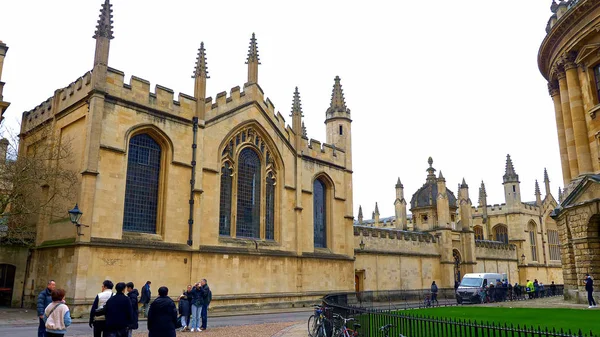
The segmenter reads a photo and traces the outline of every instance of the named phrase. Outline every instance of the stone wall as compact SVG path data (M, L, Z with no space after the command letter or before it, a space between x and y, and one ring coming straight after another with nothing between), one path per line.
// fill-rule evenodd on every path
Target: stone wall
M20 246L16 246L0 245L0 264L7 264L16 267L15 272L14 284L12 290L11 307L20 307L25 281L28 256L29 252L29 248Z

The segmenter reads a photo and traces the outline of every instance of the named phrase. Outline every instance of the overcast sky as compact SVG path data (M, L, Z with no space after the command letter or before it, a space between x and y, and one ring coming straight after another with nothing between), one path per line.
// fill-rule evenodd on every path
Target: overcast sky
M245 61L250 35L256 32L261 62L258 82L288 123L294 87L299 87L309 137L325 142L325 111L329 105L334 76L340 75L347 104L352 113L354 216L361 204L368 219L377 200L382 216L393 216L396 177L403 181L407 201L425 181L428 156L433 156L435 168L443 171L448 187L456 193L457 184L464 178L469 185L471 199L476 206L479 184L485 180L489 204L504 202L502 183L507 152L511 155L521 181L522 201L534 200L534 182L537 178L544 194L543 169L548 168L552 191L555 196L562 179L553 106L544 79L537 68L537 55L550 14L550 0L529 0L516 3L478 0L383 1L257 1L112 0L114 12L114 38L111 42L109 66L125 72L127 82L132 75L150 80L152 91L156 83L193 96L192 73L199 43L205 41L209 71L208 94L214 98L216 94L244 84L247 78ZM92 68L95 42L92 38L102 0L21 0L0 2L0 37L9 47L2 78L5 83L4 99L12 103L7 112L5 126L16 128L22 112L33 108L52 95L55 89L64 87Z

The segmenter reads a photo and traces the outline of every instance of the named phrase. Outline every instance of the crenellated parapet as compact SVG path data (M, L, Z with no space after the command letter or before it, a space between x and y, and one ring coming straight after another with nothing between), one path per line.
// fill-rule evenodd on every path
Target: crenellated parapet
M140 108L167 117L171 117L179 119L183 119L191 121L195 113L195 98L186 94L180 93L177 100L174 100L174 92L172 89L156 84L153 93L150 90L151 85L149 81L132 75L128 84L124 82L124 78L125 74L121 71L108 67L106 92L108 100L116 100L124 104L130 104L134 108Z
M489 216L504 215L507 211L507 207L505 203L500 204L486 205L487 215ZM526 203L521 203L521 209L524 211L529 211L534 214L537 214L540 208L540 207L532 204ZM472 212L474 216L483 215L484 211L483 206L472 206Z
M26 133L31 130L49 120L66 109L70 108L79 104L86 104L86 100L92 89L91 83L92 77L91 71L86 73L67 86L63 88L55 90L55 94L31 110L23 112L22 116L21 133Z
M476 247L478 247L492 249L505 250L509 250L513 251L516 250L516 246L513 244L506 244L502 242L498 241L482 240L477 240L475 241Z
M358 225L354 225L354 236L371 237L375 238L388 239L400 240L409 241L415 241L436 244L440 241L433 235L428 233L409 231L393 229L385 229Z

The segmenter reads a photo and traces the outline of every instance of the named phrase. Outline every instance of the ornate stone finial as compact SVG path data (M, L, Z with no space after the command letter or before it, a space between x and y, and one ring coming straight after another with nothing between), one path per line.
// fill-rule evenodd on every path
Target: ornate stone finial
M337 112L349 113L350 111L346 106L343 92L342 87L340 81L341 80L339 76L335 76L334 83L330 107L328 108L326 112L328 115Z
M247 57L246 64L247 64L251 62L256 62L261 65L258 52L257 42L255 37L255 33L252 33L252 37L251 37L249 49Z
M298 89L298 87L296 87L294 92L292 108L290 116L299 115L302 117L304 116L302 112L302 108L300 96Z
M535 195L537 196L541 196L541 193L539 185L537 179L535 181Z
M441 170L440 170L438 178L438 181L445 181L445 179L443 175Z
M400 178L398 176L397 182L395 186L397 188L402 188L404 187L402 183L401 182Z
M378 203L376 202L374 214L377 215L381 214L379 212L378 206Z
M553 0L550 8L552 13L556 13L558 8L558 3L557 5L556 0Z
M202 41L199 48L197 56L195 69L194 74L193 73L192 78L204 78L208 79L209 78L206 59L206 55L205 51L204 44Z
M94 39L98 39L100 37L104 37L110 39L114 39L113 32L113 28L112 23L113 25L112 17L113 19L112 11L112 5L109 0L105 0L105 1L100 10L100 14L98 22L97 29L93 37Z
M429 157L428 160L429 167L426 171L428 172L427 178L427 182L435 182L436 178L435 173L436 169L433 168L432 163L433 165L433 161L432 157Z
M513 182L519 182L519 178L515 171L512 161L509 154L507 154L506 165L505 170L505 174L503 177L504 183Z
M548 169L544 168L544 182L550 182L549 179L548 175L547 170Z
M466 182L464 177L463 176L462 183L460 184L460 188L468 188L468 186Z
M485 187L483 180L481 183L481 186L479 190L479 198L480 200L486 198L487 196L486 190Z
M305 126L304 122L302 122L301 130L302 136L303 137L307 138L307 130Z

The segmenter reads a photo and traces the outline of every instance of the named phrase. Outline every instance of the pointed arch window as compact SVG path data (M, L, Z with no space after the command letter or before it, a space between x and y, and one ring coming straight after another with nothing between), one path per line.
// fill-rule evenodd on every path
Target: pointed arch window
M550 260L556 261L560 261L561 260L560 251L560 243L558 234L558 230L554 229L549 229L547 232L548 237L549 249Z
M327 191L326 184L320 179L315 179L313 186L313 199L314 221L314 246L320 248L324 248L327 246L326 243L327 209Z
M538 261L537 246L537 242L536 227L535 223L531 222L528 225L529 236L531 251L531 260L534 261Z
M499 241L504 243L507 244L509 243L507 226L503 225L496 225L493 230L494 236L495 241Z
M483 229L481 226L474 226L473 230L474 230L475 241L476 240L484 240Z
M124 231L148 233L156 233L157 223L159 184L161 161L161 147L152 137L145 133L133 136L129 142L128 155L123 226Z
M244 238L275 240L277 212L277 173L275 162L269 146L253 127L248 127L233 135L221 153L222 159L220 185L219 235Z
M220 202L219 225L219 234L225 236L229 236L231 229L231 209L232 183L233 178L232 177L233 170L229 162L225 162L221 169L220 194Z

